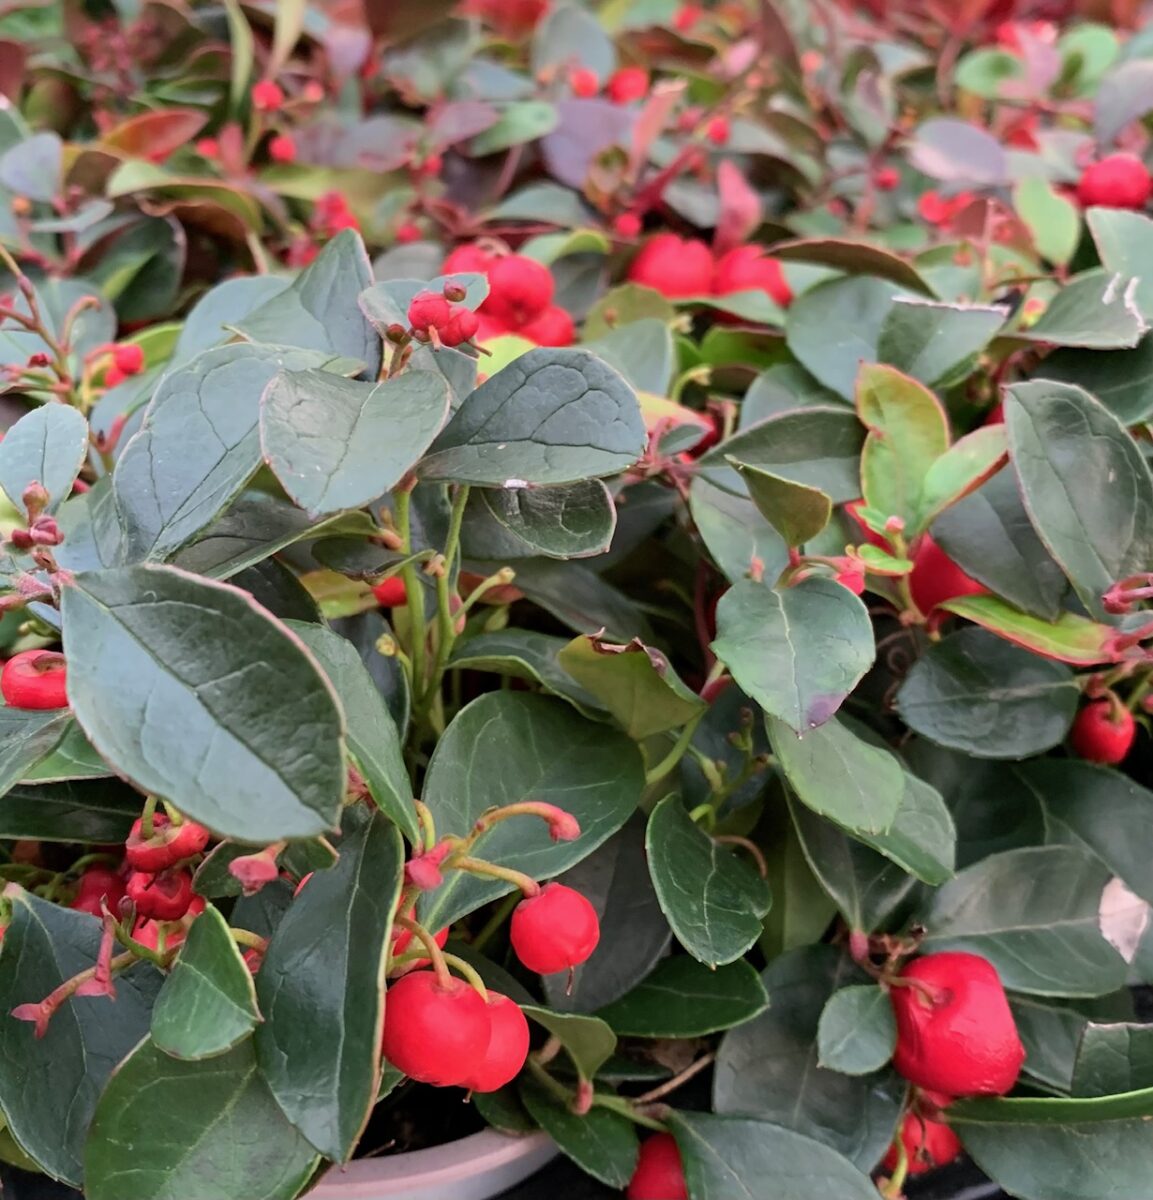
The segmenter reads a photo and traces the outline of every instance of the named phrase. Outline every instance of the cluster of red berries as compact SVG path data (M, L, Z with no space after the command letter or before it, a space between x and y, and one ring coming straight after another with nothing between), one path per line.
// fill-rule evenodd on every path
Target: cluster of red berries
M286 98L283 89L275 81L266 79L257 82L251 89L251 100L253 108L260 112L271 112L276 111L283 107Z
M671 299L729 295L745 291L763 291L780 306L791 304L792 292L777 261L768 256L762 247L754 245L736 247L718 258L704 241L682 238L674 233L663 233L650 238L630 264L628 275L630 281L652 288Z
M449 255L443 267L443 274L479 273L487 276L490 292L477 311L480 321L479 336L484 339L513 332L541 346L569 346L575 338L573 319L565 310L554 303L555 281L547 267L523 255L495 251L477 243L461 245Z
M198 915L204 909L204 900L193 892L193 876L187 861L202 853L212 836L205 827L185 818L178 823L165 813L154 812L149 821L143 816L134 823L125 844L125 863L129 871L123 893L135 904L137 919L132 932L135 939L154 948L158 945L160 925ZM176 930L175 937L165 936L169 949L183 940L184 930Z
M460 303L467 293L461 286L448 283L440 294L429 291L419 292L410 303L407 315L411 334L419 341L439 346L456 347L469 342L476 336L480 326L480 319L477 314Z
M6 661L0 671L0 693L8 707L29 710L57 709L68 706L65 657L57 652L42 650L30 650L16 654Z
M646 98L649 93L650 83L649 72L640 66L621 67L611 75L604 87L605 93L612 102L622 105L633 103ZM574 95L581 98L590 98L598 95L601 89L601 81L596 72L586 67L574 67L569 72L568 81Z
M111 356L111 361L104 371L104 383L106 387L111 388L123 383L126 378L142 373L145 365L144 349L136 343L124 343L105 346L102 352Z

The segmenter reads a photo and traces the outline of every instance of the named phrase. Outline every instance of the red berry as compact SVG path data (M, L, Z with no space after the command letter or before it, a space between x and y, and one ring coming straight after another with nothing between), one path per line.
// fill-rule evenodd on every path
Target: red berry
M619 237L630 240L638 236L641 232L643 225L642 219L639 214L631 212L624 212L615 217L613 221L613 229Z
M0 693L9 707L21 709L54 709L68 706L65 657L58 653L42 650L30 650L16 654L5 663L0 674Z
M261 80L254 85L251 92L252 106L259 111L271 111L278 110L284 104L285 98L284 92L277 83L271 80Z
M504 322L514 329L518 329L540 315L551 304L555 289L555 283L551 272L539 262L516 253L496 259L488 270L490 292L482 308L488 317Z
M373 593L379 605L383 607L397 607L407 604L407 595L404 581L399 575L394 575L373 586Z
M596 72L586 67L574 67L569 72L569 83L574 95L581 98L590 98L596 96L600 89L600 82Z
M1092 701L1078 712L1070 733L1070 742L1074 751L1084 760L1105 764L1118 764L1124 760L1132 746L1136 733L1136 724L1132 711L1106 696Z
M202 825L186 819L179 825L173 824L165 813L153 813L151 838L143 838L143 818L135 820L125 844L125 856L129 866L138 871L153 873L161 871L204 850L210 839L210 832Z
M981 956L963 952L942 952L917 958L904 967L900 976L916 984L891 987L890 996L899 1032L893 1062L899 1072L917 1086L953 1096L1006 1094L1016 1083L1025 1055L1001 980L994 966Z
M102 901L106 902L108 909L114 913L125 893L125 882L118 870L105 866L90 866L83 872L78 882L76 893L70 907L75 910L89 913L99 918L102 914Z
M628 280L651 287L670 298L705 296L712 293L715 264L712 252L704 242L693 239L684 239L673 233L661 233L649 239L633 260L628 271Z
M689 1200L680 1152L674 1137L668 1133L657 1133L642 1142L636 1168L626 1191L626 1200Z
M1088 166L1078 183L1078 197L1082 205L1139 210L1145 207L1153 191L1153 180L1141 159L1131 153L1116 153Z
M408 244L416 241L420 239L422 235L420 227L414 222L405 222L397 227L395 234L395 239L398 244Z
M478 332L481 321L475 312L463 306L457 305L452 308L449 321L439 330L440 341L446 346L455 347L472 340Z
M575 329L573 319L567 311L556 305L551 305L537 317L520 328L519 334L540 346L563 347L572 345L575 339Z
M898 1136L904 1144L910 1175L919 1175L951 1162L960 1155L962 1147L959 1139L950 1126L910 1111L905 1117ZM881 1165L883 1170L891 1173L896 1167L899 1160L898 1148L894 1141Z
M530 970L545 975L567 970L586 961L596 948L600 937L599 921L596 911L586 897L565 885L553 882L545 885L537 896L524 899L513 912L510 929L512 946L521 962Z
M133 901L140 916L157 920L179 920L188 910L193 897L192 874L185 868L166 870L158 874L136 871L128 877L126 895Z
M892 167L882 167L877 170L874 176L874 183L877 189L883 191L891 191L896 189L900 182L900 175L897 169Z
M126 343L113 346L113 357L115 365L126 376L138 374L144 369L145 359L143 348L139 344L133 343Z
M713 117L708 123L705 132L708 139L716 145L723 145L728 142L730 135L730 125L728 120L722 116Z
M120 368L113 364L106 369L104 375L104 386L109 389L117 386L124 382L127 377Z
M466 243L455 248L447 257L442 268L442 274L446 276L464 273L475 273L486 274L498 258L475 243Z
M713 288L715 295L726 295L742 291L757 290L766 292L775 303L786 308L791 302L793 295L778 262L767 255L760 246L748 245L734 248L723 255L716 265Z
M292 137L285 135L277 135L271 139L268 145L268 153L272 161L283 164L289 164L295 161L297 154L296 144Z
M694 4L683 4L677 10L673 19L673 28L682 33L690 32L699 22L704 14L702 7Z
M909 577L910 588L914 601L923 614L927 615L940 605L962 596L987 594L987 589L967 574L950 558L930 536L925 535L913 557L914 567Z
M650 84L649 74L643 67L621 67L610 78L606 87L607 94L612 101L619 104L627 104L643 99L648 95Z
M479 1070L484 1060L490 1033L489 1015L485 1003L471 986L455 978L443 986L433 971L417 971L404 976L389 988L386 996L382 1051L387 1061L410 1078L438 1086L454 1086Z
M489 989L487 1010L490 1028L489 1042L483 1059L479 1066L461 1082L461 1086L474 1092L487 1093L495 1091L509 1083L521 1072L528 1054L530 1035L527 1021L519 1006L507 997Z
M220 145L218 139L214 137L205 137L198 140L195 144L195 148L198 154L205 158L212 159L217 159L220 155Z
M427 333L434 328L438 329L449 321L451 309L450 303L442 294L425 291L416 295L410 304L408 312L408 320L412 329L421 333Z
M165 950L175 949L185 940L188 929L197 916L204 911L206 904L205 897L194 895L186 913L179 924L174 924L141 917L135 922L132 932L133 938L153 950L159 950L159 933L162 926L165 931Z

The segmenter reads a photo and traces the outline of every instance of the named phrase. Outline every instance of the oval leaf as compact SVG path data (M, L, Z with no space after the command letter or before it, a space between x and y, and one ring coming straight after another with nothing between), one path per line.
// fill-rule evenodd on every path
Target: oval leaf
M864 1075L881 1069L891 1058L896 1046L897 1030L892 1005L886 991L875 985L860 985L840 989L831 996L821 1013L818 1029L819 1066L849 1075Z
M68 495L87 454L89 443L88 421L75 409L63 404L45 404L24 415L8 430L0 444L0 486L17 509L24 511L22 495L32 482L40 483L50 496L50 508L54 510Z

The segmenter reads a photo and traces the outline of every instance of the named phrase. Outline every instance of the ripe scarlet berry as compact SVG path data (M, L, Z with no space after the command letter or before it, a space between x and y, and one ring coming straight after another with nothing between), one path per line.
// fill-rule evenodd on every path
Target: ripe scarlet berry
M74 910L89 913L98 917L102 915L101 901L105 901L109 910L114 913L125 892L125 882L118 870L105 866L90 866L83 872L78 882L76 893L70 906Z
M198 154L205 158L212 159L220 158L220 144L217 138L213 137L205 137L198 140L195 144L195 148Z
M640 215L632 212L624 212L615 217L613 221L613 229L620 238L631 239L637 237L641 232L643 225Z
M188 930L195 919L204 911L206 904L205 897L194 895L186 913L179 924L159 921L142 917L138 918L133 927L132 934L133 938L154 951L159 949L159 934L162 927L165 933L165 950L175 949L185 940Z
M127 882L126 894L134 903L140 916L157 920L178 920L186 914L193 897L192 873L184 868L166 870L157 874L136 871L131 874Z
M519 334L540 346L563 347L572 345L575 339L575 329L573 319L567 311L556 305L551 305L537 317L520 328Z
M513 912L510 929L512 946L521 962L529 969L543 975L565 971L587 960L596 948L600 935L598 914L586 897L565 885L554 882L546 885L537 896L524 899Z
M626 1191L626 1200L689 1200L680 1152L674 1137L667 1133L657 1133L642 1142L636 1168Z
M611 76L606 87L607 94L612 101L619 104L631 103L644 98L648 95L650 83L649 73L642 67L621 67Z
M285 98L284 92L276 82L271 80L261 80L254 85L251 92L252 106L259 111L273 111L278 109L284 104Z
M488 269L490 293L482 306L486 316L505 323L512 328L518 329L532 321L547 309L552 302L556 284L548 268L532 259L515 253L495 260Z
M466 243L455 248L447 257L442 268L442 274L446 276L464 273L487 273L497 257L475 243Z
M910 588L914 600L921 612L926 615L943 603L962 596L986 594L988 589L964 572L940 547L930 536L926 535L913 557L914 567L909 577Z
M895 190L900 184L900 175L897 169L893 167L882 167L877 170L874 176L874 183L878 190L885 191Z
M1139 210L1145 207L1153 191L1153 180L1141 159L1131 153L1116 153L1090 165L1082 175L1077 188L1078 199L1085 207L1094 206Z
M1070 743L1077 754L1088 761L1105 764L1117 764L1124 760L1132 746L1136 733L1136 724L1132 711L1107 697L1092 701L1078 712L1070 732Z
M509 1083L521 1072L528 1054L530 1037L527 1021L519 1006L507 997L489 990L487 1010L490 1028L489 1042L482 1061L479 1066L462 1081L460 1086L475 1092L486 1093L495 1091Z
M125 859L135 871L156 873L203 851L211 837L209 830L196 822L186 819L176 826L165 813L153 813L151 838L145 838L143 832L143 817L135 820L125 844Z
M379 605L383 607L397 607L407 604L407 595L404 581L400 576L394 575L373 586L372 591Z
M395 234L395 239L398 244L408 244L419 240L422 236L420 226L413 222L405 222L397 227Z
M716 266L713 290L716 295L726 295L741 291L758 290L766 292L772 300L783 307L787 307L794 296L776 259L767 256L761 246L749 245L734 248L721 257Z
M5 663L0 674L0 693L9 707L21 709L54 709L68 706L65 659L61 654L44 650L31 650L16 654Z
M586 67L573 67L569 73L569 83L574 95L580 98L590 98L596 96L600 89L599 79L596 72Z
M961 1152L962 1147L959 1138L949 1126L910 1111L905 1117L898 1136L904 1144L910 1175L919 1175L953 1161ZM891 1172L898 1166L899 1157L898 1148L895 1140L881 1164L884 1171Z
M469 340L476 334L479 324L476 314L461 305L452 304L443 294L426 291L420 293L412 300L408 312L409 324L415 333L427 337L435 330L439 341L446 346L453 347Z
M693 239L684 239L673 233L661 233L649 239L630 264L627 277L630 281L653 288L667 297L680 298L709 295L713 292L714 260L712 252L704 242Z
M983 957L965 952L942 952L917 958L904 967L900 977L913 983L894 987L889 991L899 1033L893 1062L899 1072L915 1085L951 1096L1002 1095L1015 1086L1025 1055L1000 977L991 963Z
M410 1078L438 1086L455 1086L479 1069L485 1057L490 1030L488 1011L479 994L468 984L454 978L442 986L434 971L417 971L404 976L389 988L386 996L382 1051L387 1061Z
M297 153L295 141L289 135L277 135L270 140L268 147L269 156L273 162L285 164L289 164L295 161Z
M705 132L708 139L716 145L723 145L728 142L730 134L730 125L728 120L722 116L713 117L708 123Z
M112 351L115 365L124 375L134 375L143 371L145 360L143 348L139 344L133 343L126 343L114 346Z

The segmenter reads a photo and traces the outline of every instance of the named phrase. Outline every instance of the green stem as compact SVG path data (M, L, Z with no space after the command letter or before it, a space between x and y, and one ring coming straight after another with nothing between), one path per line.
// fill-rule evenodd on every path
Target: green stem
M149 795L145 801L141 819L141 834L145 840L150 839L154 833L154 817L159 798L154 795Z
M688 750L697 727L703 716L703 711L687 723L683 728L675 743L665 758L647 771L645 779L647 785L658 783L673 771Z
M505 897L481 930L471 942L472 949L480 953L487 945L509 918L513 910L522 898L521 894L515 892Z
M426 653L425 641L426 637L423 588L418 579L415 562L407 562L402 570L412 630L411 660L413 692L419 694L424 685ZM413 552L411 518L411 490L403 489L396 493L395 498L398 533L403 542L403 553L410 556Z
M626 1098L612 1095L596 1093L593 1099L593 1106L610 1110L645 1128L659 1132L667 1131L666 1125L642 1113Z
M234 927L230 927L229 931L234 942L239 945L263 951L267 948L268 939L247 930Z
M450 953L442 952L443 960L456 969L480 995L481 999L488 1003L488 993L482 978L475 968L459 957Z
M456 614L452 613L451 604L456 567L455 563L460 547L460 540L465 508L470 492L469 485L459 485L453 500L450 523L443 553L444 560L441 572L437 578L438 618L438 632L436 653L427 688L421 700L422 709L428 709L440 686L448 658L455 640L455 628Z

